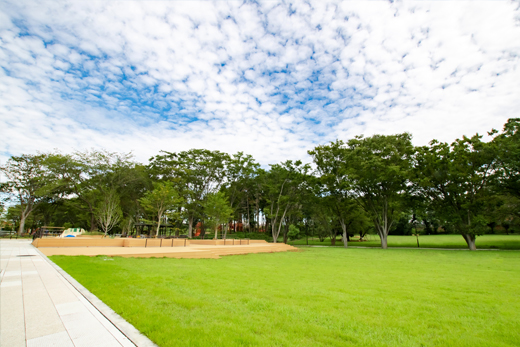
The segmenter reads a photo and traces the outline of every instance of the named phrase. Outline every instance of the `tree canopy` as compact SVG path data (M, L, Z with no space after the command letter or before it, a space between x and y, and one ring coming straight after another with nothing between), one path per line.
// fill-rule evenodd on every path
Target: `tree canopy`
M250 234L276 242L309 235L330 239L333 245L339 235L345 247L356 233L362 241L368 232L378 234L384 249L390 233L460 233L470 249L474 249L477 236L498 230L509 232L519 231L520 224L520 118L509 119L501 131L491 130L489 142L478 134L446 143L433 140L426 146L413 147L411 134L357 136L347 141L339 140L317 146L309 151L309 162L290 160L261 167L252 156L240 152L231 154L203 149L193 149L185 151L162 151L144 164L135 162L131 153L116 153L103 150L77 151L71 154L53 153L25 154L11 157L0 169L5 180L0 186L5 210L3 217L5 225L15 225L20 233L44 225L72 225L93 231L101 228L104 233L118 232L126 234L137 233L136 225L153 225L153 230L138 230L160 238L167 228L191 237L205 237L206 229L216 238L220 226L225 232ZM172 223L161 229L166 218Z

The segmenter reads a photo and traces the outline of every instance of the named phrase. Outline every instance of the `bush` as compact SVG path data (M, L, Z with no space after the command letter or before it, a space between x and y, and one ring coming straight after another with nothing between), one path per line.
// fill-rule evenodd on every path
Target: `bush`
M289 240L296 240L300 238L301 238L300 231L300 229L294 225L292 224L289 226L288 235Z

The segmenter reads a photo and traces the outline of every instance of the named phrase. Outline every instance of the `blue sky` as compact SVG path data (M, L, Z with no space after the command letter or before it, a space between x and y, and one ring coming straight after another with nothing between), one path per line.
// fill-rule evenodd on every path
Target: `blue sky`
M232 153L242 151L252 155L263 165L289 159L307 159L306 150L338 138L346 140L360 134L411 132L416 144L425 144L434 138L445 141L501 127L509 117L520 117L520 12L518 3L507 1L458 2L444 1L392 2L380 1L299 1L295 2L259 1L0 1L0 163L12 155L59 149L63 152L95 148L134 153L137 160L144 162L160 150L177 151L193 148L216 149Z

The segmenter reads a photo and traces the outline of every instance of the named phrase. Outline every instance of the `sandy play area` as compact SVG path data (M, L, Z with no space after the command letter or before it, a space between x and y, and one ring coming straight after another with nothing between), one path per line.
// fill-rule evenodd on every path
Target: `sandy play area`
M129 257L141 257L145 258L154 257L183 258L212 258L216 259L226 255L233 255L255 253L264 253L293 251L297 248L281 243L274 244L263 241L257 241L246 244L235 244L228 242L224 244L210 240L206 242L200 242L205 240L201 240L184 243L187 245L180 242L172 246L168 240L158 243L152 240L144 246L144 244L135 244L120 242L114 242L116 239L98 240L90 240L85 239L79 240L63 240L43 239L33 241L33 245L39 249L42 253L48 256L57 255L78 255L95 256L99 255Z

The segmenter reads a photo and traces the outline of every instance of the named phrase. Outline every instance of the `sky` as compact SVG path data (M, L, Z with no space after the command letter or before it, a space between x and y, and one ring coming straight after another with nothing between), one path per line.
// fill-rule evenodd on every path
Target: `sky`
M162 150L174 152L197 148L250 154L263 165L293 159L309 161L308 150L337 139L347 140L357 135L390 134L410 132L416 145L424 145L433 139L450 142L463 135L484 134L493 128L501 129L508 118L520 117L520 11L518 1L293 1L60 1L0 0L0 164L15 155L58 150L63 153L94 148L134 154L137 161L144 162Z

